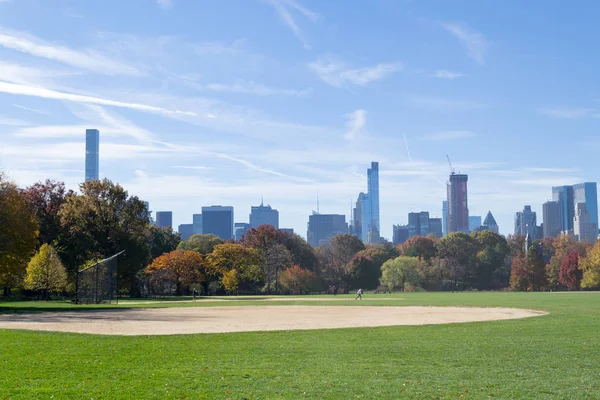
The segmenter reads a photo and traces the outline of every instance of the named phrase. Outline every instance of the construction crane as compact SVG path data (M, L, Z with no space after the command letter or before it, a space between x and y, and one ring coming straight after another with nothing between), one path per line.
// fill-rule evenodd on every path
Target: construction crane
M450 169L451 175L454 175L455 173L455 169L453 168L448 154L446 154Z

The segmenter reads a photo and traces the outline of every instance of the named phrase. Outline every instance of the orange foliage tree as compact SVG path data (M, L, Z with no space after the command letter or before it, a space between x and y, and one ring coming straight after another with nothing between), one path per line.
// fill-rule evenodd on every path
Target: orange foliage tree
M205 275L204 258L200 253L188 250L176 250L158 257L146 268L145 272L154 288L164 292L168 292L175 288L176 294L182 294L183 290L191 288L192 286L201 284L205 279Z
M297 265L295 265L282 272L279 278L281 286L287 291L293 294L301 294L311 292L317 286L317 276L311 271L304 269Z

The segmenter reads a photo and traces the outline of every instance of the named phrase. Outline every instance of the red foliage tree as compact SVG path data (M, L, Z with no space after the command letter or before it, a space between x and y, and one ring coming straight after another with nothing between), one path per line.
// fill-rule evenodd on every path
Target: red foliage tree
M299 265L295 265L282 272L279 278L281 286L287 291L293 294L297 294L308 293L312 291L316 288L318 281L317 276L311 271L303 269Z
M582 276L582 272L579 268L579 262L580 256L578 252L572 251L574 252L569 253L567 257L563 258L560 269L559 274L559 281L570 290L579 290L580 288Z

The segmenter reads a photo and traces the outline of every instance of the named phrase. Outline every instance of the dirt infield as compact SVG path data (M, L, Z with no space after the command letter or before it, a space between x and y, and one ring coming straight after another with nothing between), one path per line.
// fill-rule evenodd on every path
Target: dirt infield
M547 313L532 310L505 308L437 307L355 306L229 306L223 307L151 308L141 309L58 312L34 314L14 314L0 315L0 329L19 329L68 332L111 335L161 335L258 331L323 329L386 326L439 324L514 319L543 315Z

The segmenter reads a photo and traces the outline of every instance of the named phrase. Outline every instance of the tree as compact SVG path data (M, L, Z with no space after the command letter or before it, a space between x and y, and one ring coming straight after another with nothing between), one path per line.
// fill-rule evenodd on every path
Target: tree
M48 299L48 294L52 292L59 292L64 290L67 284L67 275L66 270L61 261L56 251L51 245L43 244L40 249L30 261L26 269L25 288L31 290L37 290L42 292L44 298Z
M189 250L198 252L204 255L211 253L216 246L225 243L220 238L215 235L209 234L194 234L189 238L185 241L180 242L177 247L178 250Z
M476 267L474 271L473 281L476 287L480 290L496 289L508 286L510 275L510 270L507 266L506 262L506 258L509 254L509 247L505 238L498 234L489 230L470 233L478 250L476 258Z
M381 268L382 264L379 264L373 260L373 258L363 253L367 252L369 250L365 250L358 253L348 264L346 268L346 273L344 277L344 282L351 288L355 288L373 289L377 287L381 276Z
M280 283L283 289L292 294L298 294L309 293L315 289L318 282L318 279L314 272L304 269L297 265L294 265L281 273L280 278Z
M258 284L263 281L264 277L261 266L263 262L261 255L256 249L249 248L237 243L225 243L216 246L212 252L207 256L207 267L211 275L217 277L229 291L237 291L238 287L242 290L248 292L256 292ZM229 272L233 270L237 271L235 273ZM237 285L233 284L237 281Z
M562 235L555 239L553 245L556 251L546 266L546 275L551 288L555 290L561 288L565 288L560 279L560 272L563 261L571 252L577 252L581 258L586 254L589 244L575 241L573 238L566 235Z
M419 259L415 257L400 256L394 259L386 261L381 268L382 274L380 281L382 285L386 285L391 289L398 287L400 287L403 292L408 284L417 288L422 280L422 275L419 268L420 266Z
M106 258L123 250L127 251L119 262L118 278L122 289L127 289L131 295L139 294L138 281L135 275L151 262L151 237L148 211L145 204L135 196L131 197L121 186L106 179L102 181L91 180L80 185L81 194L69 196L59 212L64 237L61 241L61 248L59 254L74 277L76 268L91 258Z
M562 260L559 275L559 282L570 290L579 290L581 286L582 272L579 268L579 262L580 254L574 251L573 251L566 257Z
M404 243L401 248L402 255L408 257L417 257L423 259L428 260L436 255L436 248L434 240L430 238L422 236L413 236Z
M35 213L23 194L18 189L16 185L4 178L4 174L0 173L0 287L4 287L4 293L8 296L10 287L14 287L21 282L25 274L27 263L35 252L39 227Z
M585 289L594 289L600 287L600 241L597 241L592 248L589 249L586 256L580 260L579 265L582 271L582 276L581 287Z
M547 287L548 283L545 272L545 266L543 258L540 250L536 247L530 247L527 252L527 265L529 273L529 279L530 285L533 291L540 290Z
M145 270L146 275L149 276L151 284L156 287L174 287L177 295L183 294L184 290L188 290L193 286L201 284L205 279L205 267L204 258L199 252L184 250L176 250L157 257Z
M59 212L61 208L68 198L74 194L72 190L67 191L63 182L59 182L51 180L47 180L43 183L39 182L25 189L23 192L27 201L36 213L39 225L38 245L56 243L59 238L61 231L61 226Z
M179 244L181 241L181 235L175 232L170 228L166 227L162 228L157 226L151 225L150 227L151 251L150 249L152 260L166 253L169 253L177 249Z
M348 234L341 234L333 237L329 244L322 246L318 249L318 253L321 263L323 278L330 284L338 287L342 285L344 276L346 272L346 266L355 255L360 251L365 250L365 246L357 236Z
M464 233L458 232L453 232L441 239L437 244L437 251L439 257L445 258L450 275L456 288L459 282L469 285L473 284L473 279L475 274L476 260L476 252L477 248L474 239L470 236Z
M267 247L267 248L264 254L264 268L263 272L266 279L266 290L269 295L271 288L271 282L275 282L275 292L278 293L279 289L279 273L293 265L292 256L289 250L282 244L277 243Z
M530 286L529 275L530 277L527 261L525 254L521 253L522 254L518 254L512 258L511 268L510 285L511 289L517 291L527 291Z

